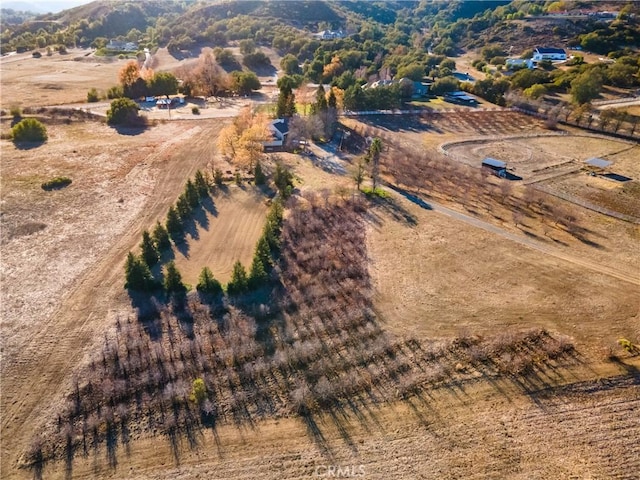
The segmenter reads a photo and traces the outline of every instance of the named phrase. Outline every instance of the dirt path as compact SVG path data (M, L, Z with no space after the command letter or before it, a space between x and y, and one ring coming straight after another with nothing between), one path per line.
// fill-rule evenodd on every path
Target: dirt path
M630 274L621 270L580 258L562 251L559 249L524 236L513 233L481 219L467 215L432 201L427 202L416 196L395 188L387 187L388 191L392 191L400 194L408 200L424 208L428 208L445 215L495 234L546 254L589 269L636 285L640 285L640 276ZM322 157L322 161L332 165L331 171L341 174L346 171L345 167L346 163L334 153L330 152Z
M101 338L101 331L110 324L109 318L126 309L128 300L123 289L123 267L126 253L137 245L143 229L151 227L156 219L163 219L169 206L183 189L184 182L199 168L206 167L211 149L210 144L221 125L217 123L209 123L185 134L171 145L171 156L161 158L165 152L163 148L147 159L157 171L155 187L141 213L98 263L91 267L50 318L41 324L41 328L27 339L19 350L14 350L9 361L3 361L2 404L2 448L0 478L10 478L17 474L16 463L29 444L33 433L47 416L48 409L71 384L71 374L81 362L92 345Z
M408 200L419 205L423 205L427 208L486 231L490 232L530 248L591 270L595 272L607 275L636 285L640 285L640 277L632 275L622 271L586 260L580 258L563 252L558 249L534 240L530 238L515 234L483 220L465 214L436 203L430 200L428 203L416 196L406 193L401 194Z

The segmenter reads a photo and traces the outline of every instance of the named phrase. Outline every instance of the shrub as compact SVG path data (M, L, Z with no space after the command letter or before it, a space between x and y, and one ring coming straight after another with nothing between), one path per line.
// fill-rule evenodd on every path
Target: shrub
M114 99L121 98L124 96L123 89L121 86L117 85L112 87L107 90L107 98L110 99Z
M546 94L547 92L547 88L543 85L539 84L535 84L530 87L525 89L523 92L524 95L530 98L536 99Z
M44 190L50 191L51 190L64 188L72 183L71 179L67 177L56 177L46 182L42 183L41 188Z
M222 170L218 169L214 169L214 174L213 176L214 182L217 186L221 186L223 184L224 180L224 176Z
M26 118L17 123L11 130L11 135L14 142L44 142L48 138L45 126L39 121L33 118Z
M193 381L191 393L189 397L190 401L200 404L207 398L207 391L206 386L203 379L198 378Z
M20 119L22 115L22 111L20 107L15 105L13 106L11 106L10 111L11 116L15 119Z
M629 353L633 355L640 353L640 347L637 346L627 339L623 338L622 338L618 340L619 345L625 350Z
M107 121L110 125L133 124L138 120L138 112L139 108L135 101L127 98L119 98L111 101L111 107L107 112Z
M196 115L200 113L199 107L195 106L193 106L192 109L192 114Z
M87 100L89 103L98 102L100 98L98 91L94 88L92 88L87 94Z

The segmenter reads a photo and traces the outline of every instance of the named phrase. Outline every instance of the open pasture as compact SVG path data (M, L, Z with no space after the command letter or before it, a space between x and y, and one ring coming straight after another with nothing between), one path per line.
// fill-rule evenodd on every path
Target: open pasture
M213 204L211 210L203 209L196 218L195 224L190 227L190 239L184 246L175 249L176 265L180 271L185 282L193 286L198 283L198 277L203 267L208 266L218 280L224 283L230 281L233 264L238 260L248 269L251 264L256 244L264 226L267 209L267 197L257 189L246 185L242 188L231 186L213 196Z

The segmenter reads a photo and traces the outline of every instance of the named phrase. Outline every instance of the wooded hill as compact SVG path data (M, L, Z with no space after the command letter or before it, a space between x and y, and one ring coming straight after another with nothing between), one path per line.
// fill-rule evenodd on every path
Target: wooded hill
M540 15L558 12L591 12L607 10L632 14L639 8L632 2L536 2L517 0L510 2L501 0L437 2L399 1L374 2L366 1L204 1L186 2L171 0L161 2L100 0L55 14L42 15L18 24L12 23L25 17L3 13L2 51L29 50L62 44L66 46L99 46L107 40L117 38L137 43L141 48L173 45L178 50L202 43L223 47L229 41L251 38L262 44L272 43L278 32L286 31L293 35L307 35L324 29L339 30L379 40L388 48L432 45L436 53L452 55L461 48L474 47L491 42L510 42L507 47L524 38L535 44L539 35L550 43L556 40L580 42L580 36L606 27L599 17L572 18L555 24L549 29L526 25ZM624 28L615 39L619 47L638 45L638 25L634 28ZM605 43L606 48L611 47L611 42ZM603 31L602 36L612 36Z

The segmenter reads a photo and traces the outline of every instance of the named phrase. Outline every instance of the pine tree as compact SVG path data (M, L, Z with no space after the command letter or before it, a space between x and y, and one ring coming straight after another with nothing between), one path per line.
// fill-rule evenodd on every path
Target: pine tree
M267 282L268 276L265 266L262 259L260 257L257 252L253 259L249 277L248 282L248 286L251 288L258 288Z
M195 209L199 205L200 201L200 195L198 190L196 186L193 181L189 179L186 184L184 194L186 198L191 209Z
M327 111L328 105L326 97L326 93L322 84L320 84L316 92L316 100L312 107L312 114L319 114Z
M229 295L237 295L246 292L248 288L248 280L246 271L244 267L240 262L241 261L236 261L233 267L231 280L229 282L227 286L227 291Z
M211 271L208 267L204 267L200 274L198 283L196 287L196 290L201 293L214 296L221 295L223 291L222 286L218 280L214 277Z
M274 182L280 194L283 198L287 198L291 194L291 190L293 186L293 176L289 170L285 166L278 162L273 177Z
M202 171L201 170L197 170L194 177L196 187L198 194L201 199L205 199L209 194L209 184Z
M168 211L166 223L166 227L169 235L175 242L179 242L182 238L184 234L183 226L179 215L175 207L171 206Z
M381 139L377 137L375 137L372 142L365 157L366 161L370 164L370 174L372 181L372 187L374 194L377 187L379 173L380 155L383 149L383 145Z
M148 291L152 289L155 282L147 264L140 258L129 251L125 265L125 288L130 290L141 291Z
M259 258L263 265L266 271L270 270L272 265L271 250L267 239L263 235L259 240L256 246L256 250L254 255Z
M153 238L156 248L158 252L162 252L171 248L171 243L170 239L169 234L166 228L158 221L155 226L153 232Z
M151 236L147 230L144 230L142 234L142 242L140 246L141 250L141 257L147 265L147 266L151 268L158 262L159 258L158 252L152 240Z
M329 94L328 101L328 108L331 109L337 109L337 99L333 90L334 89L331 89Z
M186 221L191 217L192 209L188 199L185 193L182 193L178 198L176 205L176 209L179 216L182 222Z
M296 107L295 96L292 92L286 99L285 106L285 111L284 116L287 117L291 117L296 114Z
M184 296L186 293L186 286L183 284L180 272L178 270L175 265L175 261L170 261L166 266L166 270L165 274L164 283L165 290L168 295L173 296L177 298Z
M279 249L280 243L280 234L284 208L280 200L276 200L272 205L267 217L267 221L264 228L262 238L266 241L271 253L275 252Z
M262 169L261 165L259 161L257 161L254 171L255 184L258 185L264 185L266 182L266 177Z

